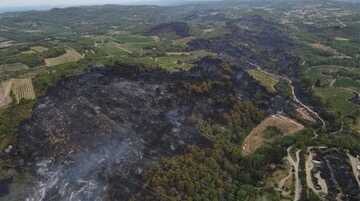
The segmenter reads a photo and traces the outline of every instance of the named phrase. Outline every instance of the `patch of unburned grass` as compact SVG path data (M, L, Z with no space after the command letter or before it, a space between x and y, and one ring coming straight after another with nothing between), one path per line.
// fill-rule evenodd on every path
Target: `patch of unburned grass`
M34 46L30 48L32 49L30 50L32 50L36 52L40 53L50 50L48 48L41 46Z
M349 101L353 96L353 93L350 91L342 88L330 87L326 87L322 88L315 88L314 91L316 96L320 97L321 101L332 111L338 113L342 115L346 115L352 113L353 109L359 106L354 104Z
M342 77L343 78L338 78L335 83L334 86L336 87L340 87L356 89L360 89L360 82L359 80L355 80L350 78Z
M10 72L14 72L24 70L26 70L30 68L26 65L21 63L14 63L12 64L8 64L0 65L0 73Z
M275 93L276 91L275 87L278 83L280 81L270 75L260 70L256 69L253 69L248 71L249 75L259 82L261 85L265 87L267 91L271 93Z

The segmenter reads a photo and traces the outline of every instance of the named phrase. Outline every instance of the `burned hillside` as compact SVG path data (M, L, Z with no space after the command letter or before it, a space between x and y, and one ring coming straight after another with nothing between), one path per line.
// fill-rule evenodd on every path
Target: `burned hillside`
M41 167L47 171L37 172L41 178L46 178L47 186L44 196L50 196L62 200L73 193L75 189L85 188L83 183L76 182L82 180L97 184L105 182L114 174L119 178L123 178L116 184L123 187L116 190L115 194L125 198L130 197L141 183L135 178L148 166L157 161L160 157L171 156L184 152L189 145L196 145L202 147L211 146L211 142L200 133L197 125L203 121L211 121L224 124L232 118L236 119L239 125L249 126L254 125L260 121L262 117L255 107L245 108L239 111L233 111L240 103L252 99L259 108L268 108L271 101L270 95L242 70L226 63L219 59L205 58L197 63L195 68L186 72L171 73L157 70L147 70L143 68L134 66L116 66L110 69L96 69L84 74L63 80L48 91L47 95L40 99L34 109L32 117L21 126L18 146L20 155L26 156L28 165L36 169ZM103 195L103 191L87 189L91 196L95 198ZM90 195L78 192L77 197L81 199ZM52 176L54 172L58 174L56 178L60 177L64 179L54 181ZM63 183L69 183L68 188L62 189ZM33 198L37 199L40 195L34 194ZM48 182L55 182L52 186Z
M299 58L292 52L295 46L294 42L289 37L283 30L281 26L272 21L264 19L264 17L256 16L247 16L239 19L227 21L225 28L228 32L223 36L207 39L195 39L188 44L190 50L205 49L217 53L232 62L245 67L260 67L265 69L269 69L274 72L287 75L295 75L299 69L295 68L299 65Z

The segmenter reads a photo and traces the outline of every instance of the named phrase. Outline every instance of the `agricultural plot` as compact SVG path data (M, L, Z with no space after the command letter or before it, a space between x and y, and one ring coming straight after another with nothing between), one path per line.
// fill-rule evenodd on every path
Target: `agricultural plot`
M11 94L13 94L15 98L17 103L21 103L19 102L24 99L27 100L32 100L36 98L34 88L31 79L10 79L12 80L5 81L1 83L0 84L0 108L6 106L12 102L12 99Z
M0 41L0 49L5 48L11 47L15 45L15 42L13 41Z
M97 52L104 55L111 56L118 56L132 54L133 52L129 50L122 45L116 42L111 41L104 44L98 46Z
M332 55L337 55L340 53L335 49L331 47L327 46L326 46L320 43L314 43L310 44L311 47L323 51Z
M24 70L26 70L30 68L26 65L21 63L14 63L12 64L8 64L0 65L0 74L3 73L10 72L14 72Z
M342 116L351 114L355 109L359 107L351 102L350 100L353 96L353 92L345 89L344 88L326 87L322 87L324 88L315 88L314 91L316 96L320 97L321 101L332 111L338 114L341 114Z
M30 50L32 50L36 52L40 53L50 50L48 48L41 46L34 46L30 48L32 49Z
M67 49L65 54L55 58L51 58L45 59L45 62L46 66L50 67L72 62L76 62L83 58L83 56L75 50L70 48L71 49Z
M17 102L18 104L23 99L28 100L32 100L36 98L34 88L31 79L13 79L11 80L12 84L11 89L14 95Z
M263 121L256 127L254 128L244 141L242 148L243 152L243 155L247 156L255 152L259 148L266 143L272 141L275 137L279 137L277 132L270 132L272 133L267 132L268 129L275 128L280 132L280 137L283 135L290 135L300 131L304 129L303 125L288 117L278 114L277 115L273 115L267 118Z
M321 100L330 110L339 114L346 115L350 114L357 108L359 108L359 106L352 103L350 100L354 95L355 92L360 93L360 73L359 69L347 67L331 65L325 65L323 66L317 66L309 68L306 73L306 77L309 78L314 85L314 94L320 98Z
M121 57L130 55L135 54L138 56L143 54L145 49L150 49L155 47L159 41L159 39L154 37L150 37L138 35L122 34L115 34L110 36L98 36L93 38L95 42L95 46L97 55L111 57Z
M265 87L267 91L271 93L275 93L276 91L275 87L277 83L278 85L279 80L264 72L260 70L256 69L251 69L253 70L249 70L248 72L251 77L259 82L260 84L261 85Z
M10 95L12 83L11 81L5 81L0 83L0 108L1 108L11 103L12 101L12 99Z
M193 66L193 62L203 57L209 56L213 56L216 54L201 50L200 51L184 52L167 52L165 56L155 58L155 62L162 68L169 70L173 70L182 69L184 70L189 69Z
M117 42L122 44L127 43L152 43L157 41L159 39L156 39L153 37L144 36L131 34L121 34L119 35L113 35L112 38Z

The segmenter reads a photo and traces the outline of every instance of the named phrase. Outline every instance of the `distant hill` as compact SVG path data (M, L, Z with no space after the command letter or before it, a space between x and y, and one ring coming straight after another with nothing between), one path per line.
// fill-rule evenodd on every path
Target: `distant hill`
M51 6L15 6L17 7L12 6L6 7L6 6L4 7L0 7L0 13L11 12L15 12L28 11L32 10L37 11L48 10L52 8Z

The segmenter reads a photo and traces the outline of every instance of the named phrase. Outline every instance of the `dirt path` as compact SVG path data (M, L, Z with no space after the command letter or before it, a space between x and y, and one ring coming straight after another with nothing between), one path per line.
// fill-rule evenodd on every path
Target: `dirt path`
M313 159L312 147L308 147L307 151L308 155L305 166L306 176L306 181L307 185L312 191L318 195L319 195L322 193L326 195L327 193L328 195L328 190L327 185L325 180L321 177L320 172L316 172L314 175L315 179L316 178L321 189L322 190L317 190L313 182L312 177L312 169L314 168Z
M336 78L334 79L330 82L329 87L333 87L337 80Z
M351 165L354 175L354 176L357 182L359 187L360 187L360 170L359 172L358 168L360 165L360 160L356 157L352 156L351 154L347 153L348 158L349 156L350 164Z
M326 130L326 122L321 118L319 114L299 100L297 96L295 91L295 87L293 85L293 81L287 77L280 75L273 74L266 71L262 69L258 66L256 64L252 64L252 65L257 67L258 69L259 70L271 76L274 76L287 81L290 85L293 98L293 102L294 101L300 105L300 106L304 108L310 113L314 115L322 124L322 129Z
M336 20L343 28L347 27L347 25L339 19L337 17Z
M301 102L297 97L295 92L295 88L292 83L294 82L288 78L284 77L282 77L290 83L290 85L293 97L293 100L308 111L310 113L314 115L322 124L322 129L326 130L326 123L320 116L320 115L308 106Z
M300 154L301 150L297 150L296 153L296 159L294 159L291 155L291 151L292 147L289 147L287 150L288 155L287 158L289 162L293 167L293 170L295 178L295 184L294 197L293 201L299 201L301 198L302 187L299 175L299 174Z
M289 169L289 174L285 177L279 181L277 190L281 192L281 195L285 197L285 196L289 196L291 193L291 192L289 189L288 191L284 189L284 187L286 183L289 179L292 179L293 172L293 168L292 165Z

